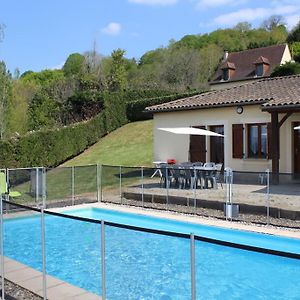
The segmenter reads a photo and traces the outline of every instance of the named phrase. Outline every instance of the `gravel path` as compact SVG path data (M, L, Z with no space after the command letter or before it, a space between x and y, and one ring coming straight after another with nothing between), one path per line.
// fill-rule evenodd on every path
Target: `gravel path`
M8 295L8 297L4 299L11 300L9 299L26 300L41 300L42 298L23 288L14 283L11 282L7 280L5 280L5 285L4 292L5 290L5 295Z

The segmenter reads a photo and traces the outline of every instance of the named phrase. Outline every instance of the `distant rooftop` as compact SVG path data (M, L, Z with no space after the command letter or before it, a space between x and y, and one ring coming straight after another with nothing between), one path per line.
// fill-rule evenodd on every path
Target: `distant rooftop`
M252 49L236 52L228 53L225 59L220 63L218 68L214 76L210 82L212 85L217 83L251 79L255 78L257 76L256 71L256 64L264 64L268 67L265 68L263 74L259 77L269 77L275 67L281 63L285 49L287 46L287 44L281 44L265 47ZM223 75L223 71L227 68L234 70L234 71L230 73L228 80L224 80Z

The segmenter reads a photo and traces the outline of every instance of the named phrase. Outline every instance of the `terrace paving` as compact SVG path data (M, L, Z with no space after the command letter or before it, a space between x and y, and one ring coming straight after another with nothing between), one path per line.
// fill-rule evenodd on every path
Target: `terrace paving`
M10 281L15 283L20 286L30 291L39 296L43 297L43 280L42 273L21 263L18 262L7 257L5 257L4 262L4 270L5 278ZM68 283L62 281L50 275L46 275L47 293L47 299L52 300L70 300L74 299L79 300L98 300L102 298L85 290L72 285Z

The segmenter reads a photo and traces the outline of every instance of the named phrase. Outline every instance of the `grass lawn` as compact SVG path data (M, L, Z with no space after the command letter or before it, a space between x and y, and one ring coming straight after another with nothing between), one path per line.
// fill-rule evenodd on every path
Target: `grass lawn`
M130 123L120 128L109 134L84 152L78 156L66 162L63 166L74 166L96 164L131 166L151 166L153 159L153 120L145 121Z
M126 166L152 166L153 147L152 120L146 121L131 123L124 126L111 133L80 155L70 160L61 166L48 171L46 177L47 201L65 198L72 198L72 171L70 167L74 165L74 188L73 192L75 196L87 194L96 196L97 190L97 164L117 166L116 167L106 166L102 166L101 181L102 189L119 189L120 171L119 165L124 166L122 169L122 185L125 186L134 182L139 182L141 174L140 168L126 168ZM14 188L21 193L22 197L14 199L23 203L35 201L35 196L30 193L30 172L23 175L26 180ZM23 177L21 173L19 176Z

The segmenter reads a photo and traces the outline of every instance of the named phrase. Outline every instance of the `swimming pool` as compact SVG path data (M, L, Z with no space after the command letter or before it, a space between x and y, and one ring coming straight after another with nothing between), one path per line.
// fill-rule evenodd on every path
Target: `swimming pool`
M191 282L190 267L190 243L188 239L114 227L105 225L106 247L106 281L107 299L114 300L156 299L163 300L171 299L175 300L190 299ZM196 265L197 299L299 299L300 291L300 260L239 249L196 240ZM46 216L46 251L47 273L65 281L97 294L101 294L101 254L100 225L56 216ZM182 233L193 233L201 236L291 253L300 254L300 244L299 240L193 224L102 209L85 209L65 212L74 215L123 224ZM4 249L5 255L41 271L42 261L41 254L40 217L25 217L16 219L6 220L4 225L5 233Z

